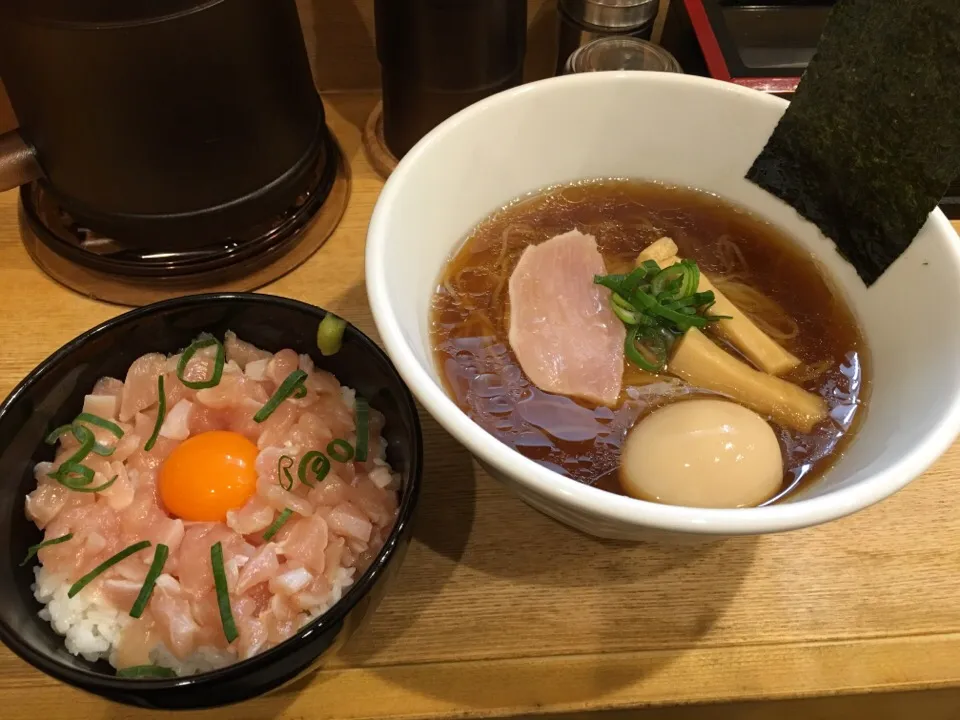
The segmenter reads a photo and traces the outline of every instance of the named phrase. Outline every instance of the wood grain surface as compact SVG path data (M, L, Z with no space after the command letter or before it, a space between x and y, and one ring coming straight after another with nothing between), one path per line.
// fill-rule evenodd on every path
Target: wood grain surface
M960 447L956 446L925 475L895 497L852 517L802 532L733 540L681 550L595 540L561 526L522 504L476 467L468 453L425 415L426 476L414 541L399 577L372 621L335 661L282 691L228 710L181 714L181 718L263 719L498 717L538 713L573 719L590 710L617 720L630 708L739 701L731 706L650 711L647 717L680 720L688 718L855 717L856 707L884 720L899 708L924 708L923 718L958 717L960 677L960 514L957 499ZM38 362L80 332L123 310L75 295L52 282L32 264L19 242L15 193L0 194L0 284L6 295L0 318L0 394L5 394ZM308 263L264 290L334 309L376 337L364 290L363 255L366 225L381 185L363 158L359 133L377 97L370 94L337 94L325 98L332 125L353 166L351 204L337 232ZM0 647L0 716L6 720L87 719L143 720L157 715L110 704L52 681ZM881 690L898 694L753 704L746 701L861 694ZM914 697L905 691L940 689Z

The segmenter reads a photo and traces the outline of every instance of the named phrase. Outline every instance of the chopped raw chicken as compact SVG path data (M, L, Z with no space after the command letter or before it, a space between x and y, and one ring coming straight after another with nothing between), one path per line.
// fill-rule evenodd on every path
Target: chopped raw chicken
M610 291L594 283L594 276L606 274L604 262L593 236L574 230L525 249L509 281L510 321L509 340L523 370L533 383L545 391L576 397L606 405L614 405L620 395L624 365L625 327L610 308Z
M119 610L126 624L106 658L120 668L157 662L157 647L165 647L167 661L190 667L190 659L213 650L223 653L224 663L246 658L282 642L330 606L380 548L397 518L398 501L393 473L377 451L364 462L332 462L325 480L307 485L297 479L297 466L307 451L324 450L334 437L357 444L352 390L347 393L332 375L315 367L309 357L287 350L268 354L228 333L225 342L226 363L219 385L198 391L187 387L177 378L178 356L146 355L133 362L124 382L104 377L85 398L83 410L117 422L125 434L119 439L104 427L90 426L98 442L114 449L110 456L88 455L82 462L93 470L96 486L116 478L106 490L98 493L74 492L50 476L80 445L70 432L61 437L53 463L39 463L35 469L36 487L26 498L26 514L51 540L72 533L72 540L39 549L42 572L69 585L123 549L143 540L166 545L170 552L142 618L134 620L126 616L144 584L155 550L135 553L104 572L82 590L80 597ZM184 522L164 509L157 483L162 464L183 440L212 429L239 432L256 444L256 491L243 505L227 511L226 522ZM211 546L222 545L225 574L239 639L229 644L223 630L211 563ZM288 375L299 367L307 373L305 397L289 397L261 424L252 419ZM183 373L188 380L208 379L213 367L215 347L197 351ZM147 452L143 446L154 431L159 410L158 377L163 375L166 411L154 446ZM284 454L293 459L293 486L281 486L277 465ZM371 410L369 418L370 448L379 448L383 417ZM293 512L268 541L263 534L287 508Z

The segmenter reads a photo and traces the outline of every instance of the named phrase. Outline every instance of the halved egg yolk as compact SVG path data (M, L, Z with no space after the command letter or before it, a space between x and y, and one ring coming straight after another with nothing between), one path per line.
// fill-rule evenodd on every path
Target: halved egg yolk
M255 466L258 450L256 445L238 433L226 431L209 431L189 438L176 447L160 467L158 483L161 500L170 513L184 520L197 521L224 522L228 511L241 508L256 491L257 477Z

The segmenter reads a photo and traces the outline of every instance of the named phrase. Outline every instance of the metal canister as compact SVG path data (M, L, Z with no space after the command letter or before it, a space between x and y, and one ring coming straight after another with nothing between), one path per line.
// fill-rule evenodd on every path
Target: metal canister
M556 73L561 74L571 54L584 45L598 39L613 36L628 36L649 40L659 8L659 0L560 0L558 12L558 33Z

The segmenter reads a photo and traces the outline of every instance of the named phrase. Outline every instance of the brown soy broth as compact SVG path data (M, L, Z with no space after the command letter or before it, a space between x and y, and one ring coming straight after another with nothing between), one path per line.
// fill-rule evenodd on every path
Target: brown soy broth
M663 404L710 394L665 375L652 376L626 363L623 394L613 409L542 391L527 380L508 343L509 311L507 281L524 248L575 228L595 236L609 273L630 270L638 253L655 240L668 235L678 244L680 256L692 259L714 280L740 281L777 303L783 312L770 314L768 307L756 309L748 315L796 337L777 340L804 363L786 378L827 399L832 418L806 434L773 424L781 443L786 469L782 489L772 502L822 474L843 450L864 415L869 386L864 339L852 314L808 254L775 227L706 193L628 180L602 180L554 188L513 203L479 224L448 263L433 298L431 330L436 362L451 398L481 427L528 458L579 481L621 494L617 473L621 443L636 421Z

